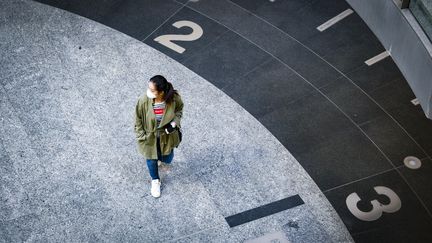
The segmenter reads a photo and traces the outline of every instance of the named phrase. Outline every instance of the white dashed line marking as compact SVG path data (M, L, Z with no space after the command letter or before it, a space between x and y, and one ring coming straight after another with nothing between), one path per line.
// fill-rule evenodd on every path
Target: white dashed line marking
M347 9L338 15L333 18L329 20L323 24L317 27L318 30L322 32L323 31L327 29L341 20L346 17L353 13L353 10L351 9Z
M390 53L387 51L385 51L381 53L376 56L365 61L365 63L369 66L370 66L384 59L389 56L390 56Z
M411 103L416 106L419 105L419 101L418 98L414 98L416 99L411 100Z

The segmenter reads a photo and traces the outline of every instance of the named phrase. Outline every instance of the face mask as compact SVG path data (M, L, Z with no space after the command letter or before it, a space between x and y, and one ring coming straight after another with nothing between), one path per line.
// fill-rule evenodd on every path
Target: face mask
M147 89L147 96L150 98L156 98L156 96L149 90L151 89Z

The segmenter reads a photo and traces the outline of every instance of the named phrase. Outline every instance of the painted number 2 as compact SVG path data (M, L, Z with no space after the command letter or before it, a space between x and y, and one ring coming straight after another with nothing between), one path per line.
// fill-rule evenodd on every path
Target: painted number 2
M376 220L380 218L383 212L389 213L393 213L397 211L401 208L401 201L397 194L392 190L386 187L382 186L377 186L373 188L378 194L387 196L390 199L390 203L385 205L381 204L377 199L370 201L373 207L371 211L367 212L362 211L357 207L357 203L361 200L357 193L351 193L346 199L346 204L350 212L356 217L361 220L366 221L372 221Z
M164 35L156 37L154 40L163 45L181 54L186 50L182 47L172 42L173 41L193 41L199 39L203 34L203 29L197 24L191 21L183 20L182 21L178 21L173 24L174 27L179 28L187 26L188 27L192 28L192 33L191 33L187 35L173 35L175 34L168 35Z

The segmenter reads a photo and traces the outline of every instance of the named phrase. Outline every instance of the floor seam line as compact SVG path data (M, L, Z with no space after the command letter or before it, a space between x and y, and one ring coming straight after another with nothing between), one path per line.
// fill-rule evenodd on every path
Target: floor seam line
M396 167L379 172L362 178L349 182L345 183L335 187L322 191L324 194L331 191L342 188L343 187L359 182L363 180L369 179L373 177L381 175L391 171L397 170L399 168L403 167L403 165Z
M231 30L227 28L227 30L225 31L220 35L197 51L198 52L204 51L205 50L214 43L221 38L227 34L227 33ZM197 55L199 53L195 53L197 54L192 55L189 57L179 62L179 63L183 64L187 62L189 60ZM195 11L194 9L193 11Z
M397 170L398 174L401 176L404 181L408 186L410 190L414 193L415 197L419 200L420 203L426 211L426 212L431 220L432 218L432 214L431 212L421 198L413 188L405 177L401 172L402 171Z
M261 67L273 60L273 59L270 55L270 57L264 60L264 61L252 68L244 74L243 74L238 78L240 79L245 77L249 74ZM223 91L230 87L234 83L230 83L232 84L225 85L220 88Z
M158 30L167 22L173 17L180 11L185 7L188 2L184 3L186 4L182 4L180 8L178 9L164 21L156 28L149 34L143 39L139 41L143 42L148 38L154 33ZM175 1L176 3L180 4L179 2Z

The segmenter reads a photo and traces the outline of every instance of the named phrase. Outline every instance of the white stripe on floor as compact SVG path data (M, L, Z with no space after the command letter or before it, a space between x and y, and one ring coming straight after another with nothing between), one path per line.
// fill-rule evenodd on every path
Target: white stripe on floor
M380 61L389 56L390 56L390 53L387 51L385 51L376 56L365 61L365 63L369 66L370 66Z
M351 9L347 9L338 15L333 18L329 20L323 24L317 27L318 30L322 32L323 31L327 29L341 20L346 17L353 13L353 10Z

